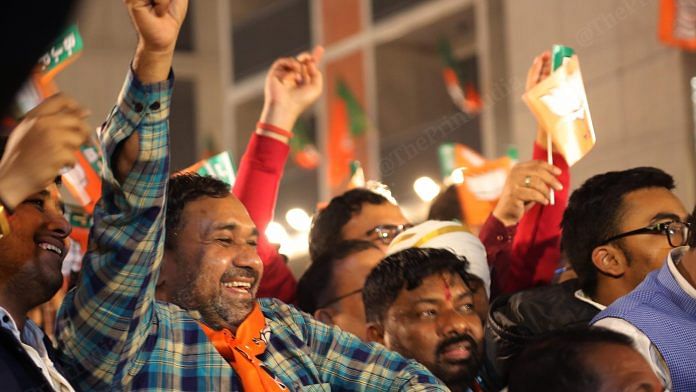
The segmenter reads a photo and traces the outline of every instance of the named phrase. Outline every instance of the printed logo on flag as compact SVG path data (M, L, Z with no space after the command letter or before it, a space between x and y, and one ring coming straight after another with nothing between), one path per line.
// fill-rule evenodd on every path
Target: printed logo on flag
M548 77L523 95L523 99L539 122L549 133L557 150L562 154L569 165L573 165L590 151L596 143L596 139L578 60L576 55L563 59L563 64Z

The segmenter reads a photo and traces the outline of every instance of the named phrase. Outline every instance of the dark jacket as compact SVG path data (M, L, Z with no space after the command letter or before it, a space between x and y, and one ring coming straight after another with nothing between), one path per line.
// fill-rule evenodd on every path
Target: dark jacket
M599 309L576 298L574 294L578 289L577 280L572 280L559 284L537 288L499 297L491 304L485 329L485 349L487 366L500 385L506 385L510 366L515 358L524 348L530 342L541 337L546 333L558 330L587 326L594 316L599 313Z
M8 330L4 328L0 328L0 388L3 392L20 391L53 391L53 389L48 381L44 376L41 370L33 361L12 333ZM44 336L44 341L50 358L55 362L55 354L50 341Z

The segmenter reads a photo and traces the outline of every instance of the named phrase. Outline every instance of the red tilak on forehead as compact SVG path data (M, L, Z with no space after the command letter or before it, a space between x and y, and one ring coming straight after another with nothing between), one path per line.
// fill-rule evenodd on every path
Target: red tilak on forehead
M451 301L452 297L450 286L448 281L445 275L441 275L444 285L444 290L445 298L447 301Z

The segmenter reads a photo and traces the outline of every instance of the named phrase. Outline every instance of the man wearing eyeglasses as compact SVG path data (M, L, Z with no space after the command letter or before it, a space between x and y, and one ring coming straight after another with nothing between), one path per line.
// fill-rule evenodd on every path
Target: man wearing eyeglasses
M693 229L696 225L696 207L687 223L671 222L625 233L616 237L647 234L659 232L668 238L669 245L676 248L669 253L666 261L659 270L651 272L639 286L629 294L616 301L594 318L593 324L620 332L632 338L637 349L649 362L668 390L681 391L696 391L696 320L696 234Z
M318 320L329 325L335 325L343 330L354 334L364 341L366 340L366 330L365 313L361 293L365 280L371 271L381 260L386 254L370 241L351 240L341 242L333 249L315 259L299 280L297 288L298 308L303 311L312 315Z
M349 240L359 240L370 241L385 252L390 242L400 233L412 226L404 216L400 208L392 198L366 188L355 188L333 198L326 207L317 212L314 218L309 236L309 251L312 261L333 250L339 242Z
M686 237L690 230L685 223L688 212L672 191L675 182L671 176L659 169L648 167L639 167L628 170L604 173L590 178L572 194L562 220L561 248L579 278L561 284L524 291L498 299L491 307L486 326L486 353L502 383L506 383L509 366L525 345L541 335L559 329L586 325L601 311L621 297L629 293L644 280L648 273L661 267L672 249L686 244Z

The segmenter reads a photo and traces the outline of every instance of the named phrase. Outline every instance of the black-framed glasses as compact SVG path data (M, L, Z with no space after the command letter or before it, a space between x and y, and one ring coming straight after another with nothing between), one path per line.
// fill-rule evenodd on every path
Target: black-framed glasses
M670 246L674 248L686 245L687 243L691 227L692 224L678 221L674 221L670 222L665 222L634 230L611 237L599 244L600 246L619 239L629 236L644 234L664 234L667 238Z
M389 245L394 238L401 233L410 228L414 226L411 224L403 224L399 225L386 224L382 225L379 225L367 231L365 235L373 239L379 240L381 242L386 245ZM375 233L377 238L373 238Z
M325 302L322 304L317 306L317 309L324 308L325 308L338 302L346 298L356 294L362 292L362 286L361 288L354 290L340 296L334 298Z

